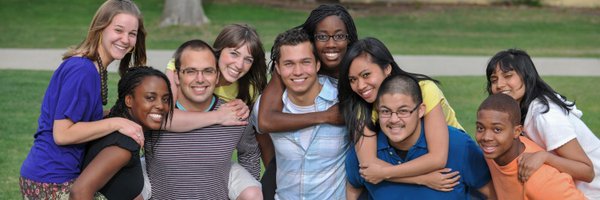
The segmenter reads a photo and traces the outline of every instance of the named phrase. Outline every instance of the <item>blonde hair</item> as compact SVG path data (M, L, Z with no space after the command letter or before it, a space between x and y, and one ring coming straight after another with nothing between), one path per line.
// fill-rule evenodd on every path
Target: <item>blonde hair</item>
M99 57L98 49L101 38L102 31L107 27L115 16L123 13L132 15L138 17L138 26L137 41L132 52L127 53L121 60L119 66L119 75L121 76L126 72L130 65L131 60L133 55L133 66L140 66L146 64L146 53L145 44L146 32L144 28L142 16L140 11L136 4L129 0L108 0L100 6L96 12L90 24L87 36L80 44L73 48L71 48L63 54L63 60L77 55L81 55L97 62ZM107 65L110 63L103 63L103 65Z

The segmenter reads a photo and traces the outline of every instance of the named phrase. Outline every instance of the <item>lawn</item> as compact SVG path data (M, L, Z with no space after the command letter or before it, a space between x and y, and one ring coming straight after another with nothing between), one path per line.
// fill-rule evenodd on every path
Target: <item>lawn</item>
M481 55L490 56L501 49L517 47L527 50L534 56L600 57L600 10L582 10L547 8L454 6L440 7L415 6L393 12L367 13L358 8L351 10L357 25L360 37L375 36L383 41L394 54L459 55ZM0 0L0 48L64 48L75 45L83 39L94 12L104 0L50 0L46 1L24 0ZM20 166L32 143L41 101L51 75L49 71L0 70L0 142L2 153L0 157L0 199L19 199L18 182ZM302 23L312 8L296 8L292 10L249 3L223 3L215 1L205 1L204 8L212 23L199 28L181 27L158 28L162 7L162 0L135 1L142 10L148 34L147 49L175 49L181 42L194 38L203 39L211 43L223 26L232 23L247 23L257 28L266 49L270 49L273 40L278 33ZM475 110L485 96L483 77L437 77L442 83L442 88L458 115L459 121L471 134L474 130ZM578 108L584 111L583 121L596 133L600 133L600 105L596 102L600 97L594 87L600 84L599 77L544 77L557 91L577 102ZM109 104L113 103L116 95L117 75L112 73L109 79L110 97Z
M0 156L0 179L0 199L19 199L18 181L20 166L32 144L34 134L36 130L40 104L52 72L48 71L0 70L0 95L0 102L2 102L0 120L0 146L3 152ZM485 77L435 77L442 82L441 87L457 114L458 119L469 133L473 134L476 109L481 101L487 96L484 92ZM600 93L595 92L595 86L600 85L600 80L596 77L544 77L555 89L571 99L576 100L578 108L584 111L583 121L596 133L600 133L600 105L595 102L600 98ZM114 72L109 78L109 106L116 100L116 88L118 77Z
M502 49L517 47L527 50L535 56L600 57L600 10L583 10L548 8L461 6L411 6L395 9L387 9L376 13L364 11L360 6L353 6L351 12L354 16L360 37L375 36L384 41L394 54L491 55ZM95 10L102 0L83 0L79 1L57 0L40 1L28 0L2 0L0 6L0 48L65 48L78 43L83 38ZM137 1L144 15L148 34L147 49L174 49L182 42L196 37L211 42L223 26L232 23L247 23L256 27L266 48L270 49L273 40L278 33L303 23L311 9L317 6L302 6L293 10L235 1L237 3L224 3L216 1L205 1L204 8L212 23L201 28L179 27L159 28L158 24L162 10L162 0Z

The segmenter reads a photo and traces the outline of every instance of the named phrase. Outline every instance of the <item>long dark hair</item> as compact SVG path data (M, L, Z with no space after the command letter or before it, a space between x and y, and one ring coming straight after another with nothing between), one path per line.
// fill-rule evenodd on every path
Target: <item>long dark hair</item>
M394 60L392 55L386 46L382 42L375 38L367 37L356 42L348 48L347 52L340 62L340 72L338 86L338 98L340 101L340 110L344 118L346 125L349 129L351 138L355 141L363 134L364 126L375 132L379 129L372 121L371 114L373 110L373 104L366 101L352 90L348 77L351 63L356 58L364 54L369 56L371 62L378 65L383 70L391 66L391 75L397 75L399 74L411 77L419 81L424 80L430 80L436 83L440 82L424 74L410 73L402 70Z
M529 56L525 51L517 49L508 49L499 52L490 59L486 68L487 88L488 95L492 94L491 82L490 78L498 66L504 73L513 70L520 76L525 87L525 93L520 103L521 115L521 123L523 123L528 112L529 105L537 98L545 107L545 109L542 113L548 112L549 108L549 100L556 104L567 114L575 103L568 104L565 96L561 95L549 86L539 75L534 64Z
M238 81L238 91L237 98L242 100L251 108L253 104L253 100L263 91L267 84L266 74L267 68L263 46L258 34L254 28L245 24L232 24L225 27L216 38L214 42L213 47L218 58L224 48L238 48L247 43L250 53L253 58L252 64L247 74L241 77ZM250 89L250 85L252 85L254 91L252 91L254 96L251 96Z
M127 119L134 120L126 105L125 100L127 95L133 95L135 88L139 86L142 82L144 78L151 76L159 77L164 80L168 88L170 88L170 83L168 79L165 74L158 70L145 66L139 66L135 67L129 68L123 75L118 84L118 98L109 113L106 117L122 117ZM161 127L166 127L167 123L171 122L173 114L173 96L169 89L169 94L168 102L169 106L169 111L161 123ZM160 130L149 130L144 133L146 138L151 144L155 144L158 140L158 136L154 137L153 135L161 135L152 133L160 132Z
M357 30L355 25L353 19L349 13L343 6L336 4L324 4L312 10L309 16L303 24L296 28L303 28L308 34L311 40L314 44L314 37L315 31L317 24L327 17L334 15L339 17L344 23L346 27L348 34L348 46L357 41L358 41Z

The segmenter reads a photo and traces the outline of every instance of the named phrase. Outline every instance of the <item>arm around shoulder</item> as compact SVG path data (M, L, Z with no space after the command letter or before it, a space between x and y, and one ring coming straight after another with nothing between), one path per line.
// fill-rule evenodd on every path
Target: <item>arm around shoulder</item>
M100 151L100 152L88 165L74 183L71 189L70 195L70 199L93 199L94 194L98 191L124 166L128 163L132 155L130 151L117 146L109 146Z
M341 120L338 107L328 109L327 111L299 114L282 113L283 108L282 95L283 95L284 87L282 82L277 74L273 74L272 78L269 82L262 95L260 98L261 105L258 110L258 127L261 132L273 133L296 130L323 123L340 124Z
M128 136L135 140L138 144L143 145L143 134L141 126L134 122L124 118L116 117L108 118L92 122L80 122L74 123L69 119L54 120L53 135L55 143L59 145L79 144L93 140L104 136L115 131L119 131L123 134Z

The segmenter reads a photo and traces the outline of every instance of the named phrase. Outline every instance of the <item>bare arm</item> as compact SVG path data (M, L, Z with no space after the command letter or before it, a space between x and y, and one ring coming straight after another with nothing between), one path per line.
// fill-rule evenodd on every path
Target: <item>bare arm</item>
M349 200L356 200L358 199L360 195L363 190L363 188L356 188L346 181L346 199Z
M110 146L105 148L93 159L76 180L71 188L70 199L93 199L94 194L104 186L120 169L128 163L132 156L130 151L116 146Z
M236 99L221 105L217 111L203 112L182 111L176 108L174 111L172 122L167 124L167 130L175 132L187 132L196 129L205 127L216 124L220 124L226 126L236 126L247 125L249 122L239 119L246 119L249 115L249 109L245 103L238 99Z
M547 164L552 166L562 172L568 173L575 179L587 182L591 182L595 175L592 163L580 145L576 138L566 143L560 147L554 150L557 155L545 151L541 151L533 153L524 153L519 161L519 176L523 182L527 181L530 176L542 166L542 164Z
M69 119L54 120L53 135L54 140L57 145L62 145L79 144L97 139L115 131L117 131L133 139L142 147L144 143L144 137L141 126L134 122L124 118L114 117L91 122L80 122L74 123Z
M376 158L376 136L370 137L364 137L362 144L360 142L356 145L362 145L361 152L357 149L357 154L361 163L375 162L378 166L382 166L381 168L365 169L365 179L372 183L377 183L384 179L407 177L422 175L437 170L442 169L446 163L448 152L448 131L441 105L437 104L430 112L424 116L425 128L425 135L428 145L429 153L410 161L399 165L392 166ZM374 133L365 128L365 133L369 135Z
M221 110L206 112L188 112L175 109L173 113L173 118L171 123L168 123L167 130L175 132L188 132L188 131L213 125L218 124L233 126L247 125L248 121L239 120L239 117L236 111L228 110Z
M343 124L343 120L336 105L326 111L301 114L295 114L283 113L283 103L281 99L284 90L284 86L278 74L274 74L262 94L260 101L261 105L259 108L258 117L262 120L259 120L258 124L260 132L266 132L270 133L296 130L323 123L338 124Z
M425 186L435 190L441 191L445 192L452 191L455 186L459 184L460 176L458 171L452 171L448 168L443 169L439 170L422 175L410 177L396 178L391 178L387 180L390 181L400 183L416 184Z

